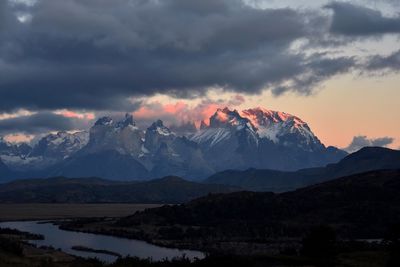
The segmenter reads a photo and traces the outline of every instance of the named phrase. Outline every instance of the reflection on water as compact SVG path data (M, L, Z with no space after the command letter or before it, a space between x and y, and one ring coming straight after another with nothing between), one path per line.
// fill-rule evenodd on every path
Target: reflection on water
M29 242L39 246L51 246L57 249L60 249L69 254L85 257L96 257L103 261L110 262L114 261L117 257L110 255L72 250L71 247L76 246L82 246L100 250L106 250L116 252L123 256L135 256L141 258L151 258L154 260L161 260L166 258L170 259L176 257L185 256L191 259L205 257L202 252L186 250L181 250L161 247L150 244L143 241L126 239L116 237L93 234L75 232L62 230L50 223L40 224L34 221L26 221L24 222L8 222L0 223L0 227L5 228L12 228L37 234L42 234L45 238L44 240L33 240Z

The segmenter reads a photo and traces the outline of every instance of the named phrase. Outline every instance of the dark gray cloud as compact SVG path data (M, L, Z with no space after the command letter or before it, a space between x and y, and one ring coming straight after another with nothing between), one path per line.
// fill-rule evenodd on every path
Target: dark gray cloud
M317 86L322 82L331 77L339 74L347 72L356 65L356 60L351 57L331 58L325 57L320 54L315 54L303 61L302 66L303 71L300 75L296 75L291 79L292 83L288 85L286 84L277 84L271 91L276 95L280 95L288 91L297 91L302 93L307 94L311 93L313 88Z
M376 10L362 6L354 5L348 2L334 2L325 6L325 7L333 10L333 16L330 31L337 34L352 36L361 36L391 33L400 33L400 16L394 17L388 17L383 15L381 11Z
M367 66L367 70L374 71L395 71L395 72L400 70L400 50L399 50L387 56L374 56L369 59Z
M91 122L87 120L83 120L75 118L68 118L61 115L58 115L51 112L42 111L31 115L27 115L8 119L0 120L0 134L3 135L11 133L16 133L33 134L44 133L52 131L64 131L80 129L84 128L88 128Z
M136 106L127 100L131 96L149 96L159 93L182 97L194 97L204 94L208 87L219 86L226 90L254 94L267 87L277 94L291 90L307 95L321 82L337 74L347 71L355 63L352 58L345 57L333 58L320 54L305 54L290 50L291 43L301 38L313 38L321 32L315 29L315 22L325 19L311 12L304 13L287 8L283 9L258 9L250 7L239 0L165 0L161 1L123 0L82 0L42 0L32 7L15 5L5 7L6 26L0 31L0 94L0 110L7 111L19 108L38 109L80 108L99 110L133 110ZM14 14L19 11L32 14L32 22L20 23Z
M391 137L383 137L374 139L370 139L366 136L355 136L352 141L347 148L343 149L350 153L351 153L355 152L364 147L373 146L382 147L386 147L392 144L394 144L393 143L395 139Z
M317 53L319 48L336 48L352 41L348 36L366 37L384 33L400 33L399 17L388 17L376 10L341 2L333 2L325 7L333 9L332 18L317 10L297 10L289 8L268 9L258 9L245 4L242 0L112 0L39 0L36 5L0 2L0 112L12 112L20 108L39 111L36 122L40 124L39 115L48 119L46 126L34 127L35 122L18 125L11 120L0 121L0 131L14 131L37 132L41 130L68 130L80 124L64 117L52 124L51 119L57 120L60 116L52 114L52 110L63 109L94 110L98 114L135 110L141 105L141 101L131 101L159 93L188 98L203 96L210 87L219 86L225 90L248 94L256 94L265 89L271 90L277 96L289 91L308 95L324 81L336 75L348 72L354 69L368 71L399 70L399 52L386 57L378 56L372 57L362 66L359 58L331 53ZM297 40L304 40L308 45L296 50L291 47ZM21 16L32 16L32 21L21 23ZM171 120L170 116L159 114Z

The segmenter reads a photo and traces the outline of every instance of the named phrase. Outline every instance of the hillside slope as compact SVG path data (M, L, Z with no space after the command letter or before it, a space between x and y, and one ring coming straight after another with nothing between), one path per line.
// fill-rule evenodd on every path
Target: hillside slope
M64 229L85 231L145 240L159 245L198 249L228 253L249 254L281 251L298 247L303 237L316 227L323 225L334 229L340 240L365 239L381 239L393 225L400 225L400 170L388 170L386 171L376 171L353 175L291 192L278 194L267 192L236 192L228 194L217 194L204 197L179 205L169 205L136 213L127 217L107 221L101 220L67 222L62 225Z
M166 206L141 212L119 220L116 224L134 228L142 223L167 226L176 225L196 226L202 231L202 235L212 237L232 239L260 239L280 237L299 237L308 229L314 225L327 224L335 228L341 237L348 238L382 238L387 228L396 223L400 223L400 170L391 170L387 171L376 171L353 175L291 192L279 194L255 192L237 192L229 194L218 194L197 199L183 205L175 206ZM192 237L190 232L182 232L188 238Z
M335 164L331 164L325 167L317 168L304 169L294 172L287 172L270 170L254 169L250 169L243 171L229 170L221 172L211 176L205 180L206 183L225 184L230 185L239 186L248 190L257 191L268 191L279 192L288 191L318 183L345 176L374 170L389 169L400 169L400 151L386 148L376 147L367 147L349 155L339 162Z

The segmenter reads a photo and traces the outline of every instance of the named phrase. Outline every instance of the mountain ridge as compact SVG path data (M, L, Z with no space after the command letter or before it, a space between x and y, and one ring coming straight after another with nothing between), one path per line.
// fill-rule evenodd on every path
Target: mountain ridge
M232 110L226 107L215 111L207 124L203 122L200 128L194 133L179 134L174 132L159 119L144 130L138 127L131 114L126 114L124 118L117 120L107 116L98 118L89 131L71 133L61 132L45 136L25 155L20 155L16 152L10 156L3 151L10 151L9 146L0 151L0 155L11 170L16 171L15 178L63 176L76 177L100 176L104 178L120 180L142 180L171 175L181 176L193 180L201 180L217 172L228 169L244 170L250 168L265 168L289 171L312 167L318 167L341 160L347 153L333 147L325 147L312 132L307 123L295 116L286 113L257 108L242 111ZM194 125L189 123L185 130L192 129Z

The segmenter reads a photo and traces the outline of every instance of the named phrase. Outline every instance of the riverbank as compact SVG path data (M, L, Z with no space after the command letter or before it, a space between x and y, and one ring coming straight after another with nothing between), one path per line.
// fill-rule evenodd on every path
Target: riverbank
M193 260L184 256L165 260L161 259L155 260L149 260L149 257L139 258L123 257L118 257L115 262L103 263L98 260L81 258L55 249L50 246L41 246L29 244L23 241L31 238L40 240L41 236L30 234L24 231L17 231L8 229L4 229L0 234L0 266L5 267L40 267L44 266L59 267L129 267L136 266L159 267L215 267L224 266L239 267L243 266L254 267L258 266L303 267L318 267L322 266L339 267L356 267L360 266L377 267L390 266L386 264L392 259L393 261L393 255L398 255L395 247L384 244L371 244L364 242L356 242L336 243L334 253L321 258L318 253L317 258L311 254L298 254L288 251L274 255L247 255L247 256L225 253L227 254L209 255L203 259ZM97 249L86 246L81 246L78 250L96 253L105 253L110 254L110 249ZM72 240L76 240L72 232L67 234ZM328 263L324 259L331 259ZM142 250L136 246L136 250ZM19 224L28 222L17 222ZM318 246L313 248L318 250Z
M29 242L37 246L53 247L73 255L87 258L96 257L105 262L113 262L119 257L135 256L142 259L151 258L155 260L171 259L184 256L190 259L201 258L205 256L202 252L189 250L179 250L175 248L167 248L150 244L143 241L96 234L91 234L72 231L66 231L57 227L59 226L52 223L39 223L35 221L20 221L16 222L8 222L0 223L0 227L5 228L17 229L18 231L31 232L44 236L43 240L30 240Z
M169 260L157 261L129 257L123 258L119 258L114 262L108 264L95 259L85 259L69 255L61 251L48 247L36 247L25 243L16 233L13 237L9 235L5 238L0 233L0 238L3 238L0 243L0 266L5 267L78 267L130 267L135 266L158 267L218 267L222 266L239 267L245 266L250 267L257 267L261 266L270 267L274 267L278 266L283 267L318 267L322 266L339 267L354 267L365 266L372 267L399 266L397 265L387 265L390 255L388 251L377 248L347 248L346 251L338 253L337 257L331 264L327 265L322 264L316 259L300 256L291 255L261 256L249 256L227 255L210 256L200 260L191 261L186 258L178 258ZM26 234L22 233L22 236Z
M78 251L91 252L93 253L104 254L120 258L122 255L118 253L112 251L99 249L95 249L84 246L72 246L71 249Z
M77 264L81 259L50 247L32 245L27 241L41 240L45 239L43 235L35 234L29 232L16 230L17 229L4 228L0 228L0 266L4 267L13 266L30 266L42 266L43 263L50 262L61 264L58 266L67 266L71 263Z
M56 220L60 219L83 218L108 217L122 217L134 214L135 212L162 206L159 204L110 204L106 203L90 204L46 204L38 203L16 204L6 204L2 203L0 206L0 221L12 221L35 220Z
M218 238L213 239L196 236L189 238L182 238L166 239L162 232L173 232L186 231L190 227L179 226L159 228L152 225L142 225L135 227L121 227L114 224L117 220L112 219L106 220L95 219L86 219L54 222L59 225L61 229L69 231L94 234L110 236L136 240L141 240L154 245L167 248L175 248L183 250L189 250L202 251L208 254L215 255L224 255L228 254L244 256L273 255L279 254L283 250L287 248L299 250L301 244L301 238L285 238L265 240L259 242L252 240L231 240L227 239L224 241Z

